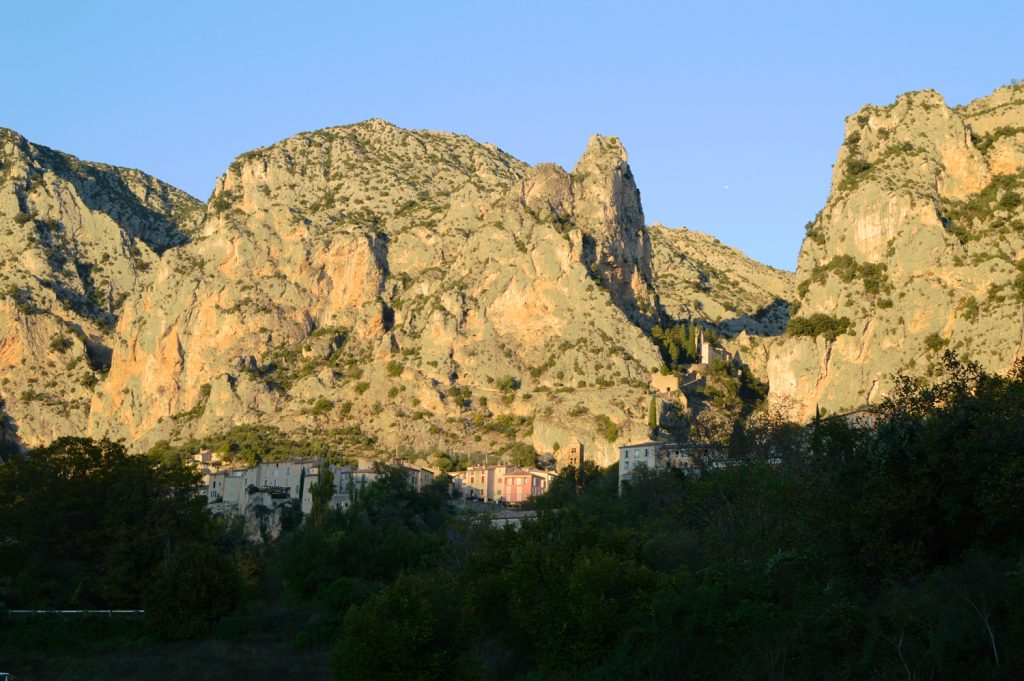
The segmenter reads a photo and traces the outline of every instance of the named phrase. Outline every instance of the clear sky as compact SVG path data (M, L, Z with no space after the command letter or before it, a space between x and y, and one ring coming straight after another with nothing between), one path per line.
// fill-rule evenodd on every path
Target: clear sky
M12 128L34 141L87 159L140 168L205 200L234 156L301 131L381 117L403 127L449 130L493 143L528 163L553 161L571 169L593 132L622 137L640 188L648 221L703 230L771 265L793 269L806 222L824 203L845 117L867 103L887 104L903 91L933 87L952 105L983 96L1013 78L1024 79L1024 2L871 2L752 3L546 2L230 2L62 2L0 2L5 60L0 88L0 126Z

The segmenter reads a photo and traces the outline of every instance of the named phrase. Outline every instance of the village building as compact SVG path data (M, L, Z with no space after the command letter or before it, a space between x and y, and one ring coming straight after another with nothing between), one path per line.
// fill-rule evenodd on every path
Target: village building
M717 361L732 362L732 356L725 350L715 345L707 339L703 328L698 328L696 339L696 347L699 360L699 364L708 366Z
M497 466L472 466L463 471L456 472L451 475L461 487L463 499L478 500L494 503L521 503L533 496L545 493L554 474L540 469L506 465Z
M439 472L425 467L413 465L402 465L401 468L405 473L411 487L418 492L423 492L434 480Z
M201 477L201 484L204 488L209 484L210 475L220 470L224 463L222 454L213 451L208 449L202 449L191 457L191 462L193 466L199 473Z
M380 469L370 459L359 459L355 465L336 465L317 458L294 458L282 461L264 462L245 468L221 465L216 468L205 468L204 483L199 490L207 497L209 512L220 515L237 515L246 518L249 534L259 536L265 531L272 536L278 531L281 511L288 504L297 504L304 516L312 511L314 487L328 470L331 474L333 491L327 505L332 509L348 509L366 486L375 483L380 475ZM421 492L433 482L438 472L426 467L397 462L397 466L405 475L412 489ZM192 458L198 464L214 462L209 452L200 452ZM449 488L452 493L460 490L459 483L452 483Z
M537 520L537 512L530 510L502 510L485 516L489 520L491 527L498 529L502 529L509 526L515 530L520 530L524 523Z
M704 467L719 467L727 464L724 448L718 445L695 443L682 443L649 441L619 447L619 489L620 495L624 484L630 482L641 470L658 471L674 468L686 471L697 471Z
M223 464L223 455L208 449L203 449L192 456L192 460L195 466L202 468L220 468Z
M550 473L533 469L525 468L506 473L504 480L504 486L502 496L502 500L510 504L518 504L526 501L533 496L538 496L545 493L552 477Z
M679 377L674 373L668 373L664 374L659 371L651 373L649 382L651 390L657 393L676 396L680 390L680 386Z

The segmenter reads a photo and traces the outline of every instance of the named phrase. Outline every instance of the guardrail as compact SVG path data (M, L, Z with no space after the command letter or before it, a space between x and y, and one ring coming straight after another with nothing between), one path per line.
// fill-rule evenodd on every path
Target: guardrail
M111 609L105 610L16 610L12 609L5 612L12 616L19 615L106 615L111 617L117 615L144 615L146 610L115 610Z

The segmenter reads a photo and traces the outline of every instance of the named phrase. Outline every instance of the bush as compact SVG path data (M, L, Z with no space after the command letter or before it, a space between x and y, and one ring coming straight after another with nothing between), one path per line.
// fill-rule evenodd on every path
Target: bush
M595 417L598 429L609 442L614 442L617 440L619 433L619 427L611 418L602 414Z
M386 369L388 376L395 377L400 376L403 372L404 368L403 364L394 360L388 362Z
M844 177L839 186L840 190L847 191L855 189L863 179L865 179L872 169L872 164L859 155L851 154L846 160Z
M317 399L310 412L315 415L321 415L329 412L334 406L334 402L322 397Z
M932 352L936 352L948 345L948 340L941 337L939 333L936 332L928 335L924 340L925 347Z
M798 284L798 293L800 298L804 297L813 283L821 284L825 282L830 274L835 274L839 280L847 284L859 278L866 294L873 297L891 291L891 285L887 273L887 266L883 263L861 263L849 255L840 255L832 258L829 262L814 267L809 278L802 281Z
M496 387L503 392L513 392L519 389L521 383L515 376L507 375L498 378L495 382Z
M515 466L532 467L536 466L538 454L535 448L528 443L520 442L515 442L509 448L507 452L510 463Z
M785 331L794 336L806 336L813 337L822 336L831 341L835 341L839 335L848 333L852 327L852 321L847 317L837 317L820 313L815 313L808 317L795 317L790 320Z
M51 339L49 345L49 350L63 354L73 347L73 342L71 338L63 334L56 334Z

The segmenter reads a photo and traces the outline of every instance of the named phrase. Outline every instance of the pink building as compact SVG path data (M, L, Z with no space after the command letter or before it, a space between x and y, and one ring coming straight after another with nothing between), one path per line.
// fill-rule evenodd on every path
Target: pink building
M542 494L547 490L549 482L553 475L549 472L533 468L526 468L515 466L502 465L498 466L473 466L452 475L461 482L463 495L467 498L493 502L519 503L536 494Z

